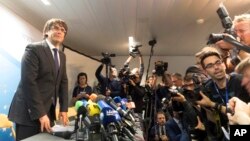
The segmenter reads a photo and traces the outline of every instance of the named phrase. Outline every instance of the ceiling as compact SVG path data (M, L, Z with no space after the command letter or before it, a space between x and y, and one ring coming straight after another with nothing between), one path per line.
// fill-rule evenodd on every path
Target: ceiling
M193 55L206 45L207 39L210 33L224 31L216 12L221 2L223 2L231 17L249 11L250 7L250 0L50 0L51 6L46 6L39 0L0 0L0 2L42 32L43 26L46 21L51 18L61 18L66 21L69 27L69 31L65 40L65 44L75 50L91 56L99 56L103 52L114 53L117 55L128 55L128 37L132 36L143 45L140 49L143 55L149 55L151 47L147 43L154 38L158 41L154 48L154 55L161 56L186 56ZM196 20L201 18L204 19L204 24L199 24Z

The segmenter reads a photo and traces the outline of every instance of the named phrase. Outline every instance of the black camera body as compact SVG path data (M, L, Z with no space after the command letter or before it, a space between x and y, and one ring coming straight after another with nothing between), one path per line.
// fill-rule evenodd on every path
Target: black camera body
M131 78L132 80L136 78L137 77L133 74L131 74L130 69L129 67L126 67L122 68L119 72L118 76L121 80L123 83L128 83Z
M111 64L111 60L110 57L115 57L116 55L115 54L103 53L102 54L103 58L101 60L102 63L105 64Z
M233 23L225 7L224 6L220 6L217 10L217 13L221 21L222 25L225 30L224 29L224 33L227 33L235 37L236 37L236 36L235 32L234 32L232 27ZM213 33L211 34L210 34L207 44L213 44L223 39L223 34L217 33Z
M163 75L166 70L167 72L168 66L168 62L158 61L156 61L155 64L155 72L158 76L162 76Z

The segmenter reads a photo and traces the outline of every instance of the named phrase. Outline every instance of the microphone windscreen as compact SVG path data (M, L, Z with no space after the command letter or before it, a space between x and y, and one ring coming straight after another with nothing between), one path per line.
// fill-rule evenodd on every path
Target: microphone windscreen
M122 100L120 96L117 96L113 98L114 102L117 103L121 103L121 99Z
M86 108L87 107L81 106L80 106L77 111L77 114L78 116L81 115L84 117L86 117L88 112Z
M88 107L86 106L90 103L89 102L85 100L80 100L83 102L83 106L86 107Z
M89 96L89 99L94 102L96 102L97 94L93 93Z
M75 109L76 111L80 108L79 107L83 105L83 102L81 101L77 101L75 104Z
M92 102L91 101L87 107L89 112L89 116L99 115L101 111L99 105L98 107L97 103Z

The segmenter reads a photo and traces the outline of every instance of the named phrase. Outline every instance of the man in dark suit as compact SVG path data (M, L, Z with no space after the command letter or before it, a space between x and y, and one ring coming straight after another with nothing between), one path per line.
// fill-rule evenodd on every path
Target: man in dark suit
M65 126L68 122L67 114L68 106L68 81L66 71L66 58L64 53L58 50L62 45L68 29L66 24L63 20L59 19L52 19L47 21L44 27L43 32L44 40L40 42L30 44L26 46L25 52L22 59L21 66L21 79L11 104L8 117L12 121L16 123L16 140L18 141L44 131L46 132L50 132L56 118L55 112L56 102L56 98L59 97L60 110L59 114L59 118Z

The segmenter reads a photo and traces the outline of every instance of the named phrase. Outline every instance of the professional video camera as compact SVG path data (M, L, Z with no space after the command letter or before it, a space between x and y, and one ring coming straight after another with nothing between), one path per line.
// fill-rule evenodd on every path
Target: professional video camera
M162 76L163 75L166 70L167 72L168 66L168 62L158 61L156 61L155 64L155 72L158 76Z
M140 53L139 48L139 47L143 47L142 46L141 44L138 44L134 46L130 46L129 49L129 54L134 57L138 54Z
M227 33L234 36L234 37L236 36L234 31L233 30L232 26L233 24L231 18L230 18L228 13L226 9L223 5L219 5L221 6L217 9L217 13L221 21L222 25L225 30L224 29L224 33ZM208 44L213 44L217 42L218 41L223 39L223 35L221 34L212 33L211 35L210 33L209 39L207 43Z
M110 54L106 52L107 53L102 53L103 58L101 60L102 63L108 65L112 64L111 63L111 61L110 57L115 57L116 55L114 54Z

